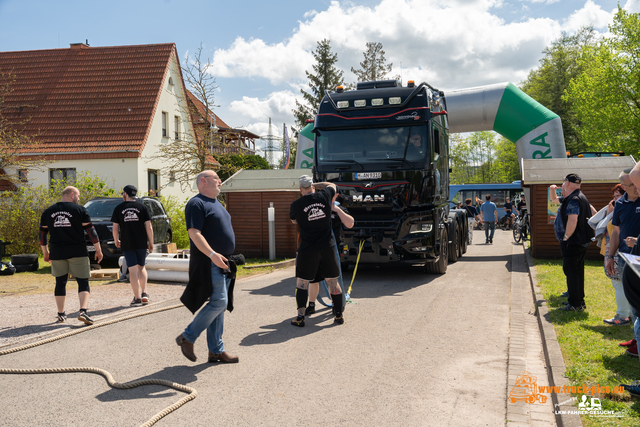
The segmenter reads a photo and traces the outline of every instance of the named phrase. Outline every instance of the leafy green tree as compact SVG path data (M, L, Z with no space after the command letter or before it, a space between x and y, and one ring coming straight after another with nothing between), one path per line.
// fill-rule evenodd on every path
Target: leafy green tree
M307 77L309 81L310 92L301 89L304 102L301 103L296 100L296 107L293 111L295 119L296 137L299 130L306 126L306 121L313 118L317 112L326 90L335 90L335 88L343 83L343 72L335 66L338 60L337 54L331 52L330 40L324 39L321 41L317 42L317 47L313 54L316 62L313 66L313 73L305 71Z
M493 174L496 183L506 183L522 179L521 178L520 168L515 144L504 137L500 136L495 146L495 160L493 164Z
M582 73L584 68L580 61L580 57L584 48L588 46L593 46L595 42L595 32L593 27L584 27L574 35L568 35L564 33L549 46L542 51L544 55L540 60L539 67L531 71L526 79L522 84L522 90L541 104L560 116L562 123L565 142L567 149L572 152L587 151L587 148L579 134L580 122L576 116L572 101L563 97L569 86L570 82Z
M216 171L221 180L224 181L241 169L245 169L254 170L258 169L265 170L272 169L268 162L263 157L256 155L234 154L217 155L217 161L221 164L220 168Z
M591 150L606 151L616 151L621 150L637 158L640 152L640 14L627 12L619 6L613 22L609 27L611 35L592 46L586 46L579 60L579 65L584 71L571 82L565 98L574 105L577 118L581 121L580 136Z
M378 42L366 42L366 50L364 53L363 51L364 59L360 64L361 69L356 69L352 67L351 70L357 77L357 82L383 80L387 74L391 71L393 64L386 64L385 52L382 43Z
M450 163L452 170L450 180L452 184L475 183L500 183L511 182L519 179L520 173L515 144L502 137L496 141L496 133L489 131L473 132L466 139L458 134L450 135L451 148L450 153Z

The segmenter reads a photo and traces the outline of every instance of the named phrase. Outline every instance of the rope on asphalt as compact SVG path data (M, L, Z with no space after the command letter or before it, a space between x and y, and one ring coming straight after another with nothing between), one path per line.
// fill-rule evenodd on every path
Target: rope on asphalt
M32 374L61 373L82 372L99 374L103 376L111 387L121 389L129 389L145 385L161 385L181 391L189 394L156 414L140 427L149 427L153 425L162 418L174 411L189 401L196 398L197 392L194 388L184 385L165 380L151 379L133 381L126 383L118 383L108 371L99 368L91 367L70 367L66 368L17 369L0 368L0 374ZM0 356L21 351L68 337L97 328L138 317L181 307L183 307L183 303L175 305L137 313L120 318L95 324L47 339L11 349L0 351Z

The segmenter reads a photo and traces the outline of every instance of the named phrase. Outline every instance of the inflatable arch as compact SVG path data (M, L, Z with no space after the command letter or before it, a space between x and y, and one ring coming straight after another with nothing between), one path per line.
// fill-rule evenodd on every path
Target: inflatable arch
M491 130L496 132L515 143L518 159L566 158L566 149L560 117L530 97L512 83L500 83L492 85L455 90L445 92L446 108L448 115L450 133L473 132ZM311 168L313 163L313 124L308 124L300 133L298 139L298 148L295 168Z

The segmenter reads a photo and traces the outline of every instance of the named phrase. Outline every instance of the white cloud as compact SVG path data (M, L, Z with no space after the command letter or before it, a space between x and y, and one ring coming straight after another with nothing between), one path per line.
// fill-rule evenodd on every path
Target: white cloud
M600 6L595 4L592 0L587 0L583 8L574 12L565 21L563 26L564 26L565 31L574 32L578 30L582 27L591 25L597 29L606 29L608 24L612 22L613 18L613 13L604 11Z
M624 9L632 13L640 13L640 0L628 0L624 6Z
M267 78L276 91L263 98L244 97L231 105L232 112L263 126L269 116L275 121L293 123L291 111L300 88L309 90L305 71L311 70L315 61L311 53L323 38L330 39L333 52L338 54L338 67L342 69L347 83L356 80L349 68L358 67L367 41L380 42L384 45L387 61L394 64L391 76L402 73L403 80L425 81L443 90L459 89L507 81L517 84L526 78L530 70L536 67L544 49L564 31L571 33L586 25L592 25L597 29L605 29L612 19L612 12L606 12L592 0L587 0L582 7L567 17L561 16L524 19L520 21L507 22L496 14L504 5L502 0L456 0L445 2L438 0L381 0L376 6L370 7L344 2L332 1L325 10L307 12L290 37L278 43L268 44L261 40L237 38L227 49L219 49L214 54L213 74L220 77ZM626 8L639 8L640 0L627 0ZM550 4L555 0L540 0Z

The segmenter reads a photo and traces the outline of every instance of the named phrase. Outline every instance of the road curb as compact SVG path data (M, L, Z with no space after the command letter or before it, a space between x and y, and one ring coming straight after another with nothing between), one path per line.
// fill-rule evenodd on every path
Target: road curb
M523 249L529 273L530 282L532 291L535 297L536 313L541 336L544 355L547 366L548 380L550 386L558 386L562 387L570 384L565 376L566 368L553 324L549 321L549 312L547 303L542 294L537 282L537 274L528 250L523 245ZM552 393L551 398L553 402L556 422L559 427L581 427L583 426L580 416L576 413L569 413L577 410L574 403L576 399L569 393Z
M271 264L257 264L249 266L243 266L243 268L248 269L250 269L272 267L276 269L281 268L285 268L296 265L295 264L295 259L292 259L280 262Z

